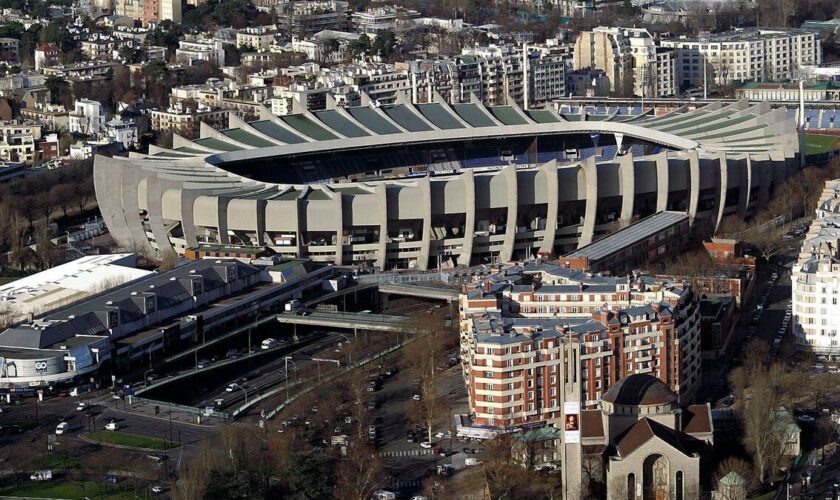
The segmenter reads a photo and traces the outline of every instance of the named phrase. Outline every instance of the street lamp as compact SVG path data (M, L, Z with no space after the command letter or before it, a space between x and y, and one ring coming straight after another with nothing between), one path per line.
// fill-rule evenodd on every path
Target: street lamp
M344 338L347 344L351 344L351 348L348 348L348 352L349 364L352 365L352 350L355 345L351 343L349 337L339 332L335 332L337 333L343 338Z
M148 386L148 374L154 371L154 370L150 368L150 369L145 371L144 374L144 388Z
M289 397L289 382L288 363L291 361L294 368L297 374L297 368L295 363L290 356L285 356L284 359L285 365L284 370L286 386L286 400L288 403Z
M253 323L249 326L248 331L248 351L247 355L249 356L251 355L252 341L252 330L255 325L259 322L259 319L261 311L258 308L256 316Z
M248 403L248 395L246 389L237 383L233 383L235 384L232 384L232 387L242 390L244 395L245 404L247 407Z

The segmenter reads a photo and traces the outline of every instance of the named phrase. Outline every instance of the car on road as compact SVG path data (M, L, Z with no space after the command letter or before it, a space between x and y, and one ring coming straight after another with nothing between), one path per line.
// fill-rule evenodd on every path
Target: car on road
M196 365L197 370L198 369L203 369L209 366L210 366L211 362L209 360L203 359L201 361L200 359Z
M414 432L410 431L408 431L406 435L406 441L409 443L414 443L416 439L416 436Z
M60 422L56 428L55 433L57 435L63 435L68 430L69 426L70 425L66 422Z
M227 359L235 359L240 357L240 353L239 350L234 348L227 351L226 356Z
M225 390L227 392L233 392L233 391L242 387L240 384L236 383L232 383L228 385Z
M465 459L465 465L468 466L476 466L482 463L480 462L477 458L471 457L469 457Z
M266 338L268 339L263 340L261 344L261 348L262 350L266 350L278 347L280 345L278 341L276 339L270 338Z
M155 485L151 486L151 491L156 494L159 494L163 492L163 487L160 485Z
M116 431L118 428L118 424L114 421L112 420L105 425L105 430L112 431Z
M81 401L77 404L76 408L76 411L83 411L87 408L87 404L85 402L81 402Z
M807 423L811 423L815 422L815 418L810 415L804 414L797 417L797 420Z
M433 446L434 445L430 442L426 441L420 443L420 447L426 449L431 449Z
M46 481L52 479L52 470L41 470L33 472L29 478L33 481Z
M370 399L367 404L367 408L370 409L375 409L377 404L376 400L374 399Z
M414 394L412 397L413 400L416 401L420 401L421 397L420 394Z

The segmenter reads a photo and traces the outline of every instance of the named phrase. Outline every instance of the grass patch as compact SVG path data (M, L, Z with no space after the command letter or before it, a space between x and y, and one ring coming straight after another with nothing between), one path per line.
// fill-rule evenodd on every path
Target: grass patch
M130 447L151 449L164 450L173 448L177 445L159 439L116 431L97 431L88 434L88 438L94 441L107 444L111 444Z
M61 453L53 453L42 456L34 468L39 469L80 469L83 464L83 459L76 457L68 457Z
M121 491L120 485L108 485L89 482L68 482L62 483L50 481L43 482L26 484L20 487L13 487L2 490L2 496L10 496L40 498L72 499L97 498L112 500L134 499L133 491Z
M838 140L838 136L814 134L806 134L805 139L806 154L824 154L836 150L836 144Z

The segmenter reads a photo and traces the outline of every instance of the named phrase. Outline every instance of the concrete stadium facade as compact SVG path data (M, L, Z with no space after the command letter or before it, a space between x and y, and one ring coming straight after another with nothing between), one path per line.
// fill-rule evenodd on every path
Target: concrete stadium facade
M681 211L714 227L729 212L744 216L767 202L774 187L798 168L799 141L795 121L781 108L741 101L729 104L711 104L694 109L683 107L667 115L653 116L606 109L604 113L571 116L548 110L526 110L513 106L487 107L478 102L458 105L398 103L394 105L342 109L328 104L329 110L277 118L266 110L258 122L247 123L232 116L229 129L219 131L203 125L200 139L191 142L176 135L172 150L151 146L149 155L134 155L127 159L96 157L94 173L97 197L104 219L119 246L151 254L211 243L269 246L282 255L342 264L365 263L380 268L425 268L508 261L539 252L558 255L589 243L600 235L661 210Z

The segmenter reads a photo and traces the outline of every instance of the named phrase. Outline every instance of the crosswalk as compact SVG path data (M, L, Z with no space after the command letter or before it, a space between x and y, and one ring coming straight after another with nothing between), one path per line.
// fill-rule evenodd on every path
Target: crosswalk
M416 488L422 485L422 482L419 480L413 480L409 481L396 481L392 483L392 487L397 490L405 488Z
M432 453L432 449L414 449L410 450L399 450L379 452L379 457L393 457L416 456L427 455Z

